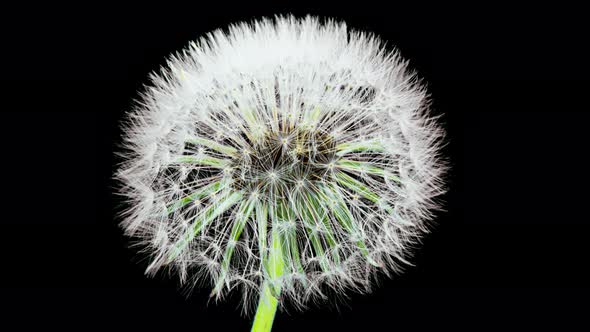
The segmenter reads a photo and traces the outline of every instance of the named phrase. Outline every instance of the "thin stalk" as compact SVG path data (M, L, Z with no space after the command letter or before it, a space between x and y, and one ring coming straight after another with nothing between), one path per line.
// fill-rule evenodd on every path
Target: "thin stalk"
M263 289L259 302L251 331L254 332L266 332L271 331L278 304L278 300L272 295L271 288L272 287L268 282L264 282Z
M274 229L272 233L271 245L268 258L268 272L269 280L264 281L263 286L258 305L251 332L267 332L271 331L278 304L277 297L280 295L281 287L279 279L283 274L284 266L283 252L280 234Z

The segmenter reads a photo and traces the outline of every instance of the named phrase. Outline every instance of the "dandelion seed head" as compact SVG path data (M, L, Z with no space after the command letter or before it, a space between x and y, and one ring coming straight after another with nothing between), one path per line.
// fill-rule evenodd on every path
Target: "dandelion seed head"
M215 31L170 58L166 67L152 77L152 82L124 125L124 159L117 174L129 203L122 224L127 233L145 245L152 258L149 273L166 268L176 271L183 283L195 285L209 282L215 296L220 297L234 289L242 289L245 309L266 281L280 289L280 302L302 308L311 300L323 297L326 287L338 293L348 290L369 291L376 272L399 272L438 207L437 199L444 191L443 173L446 167L440 152L443 133L435 118L430 116L428 96L424 87L397 52L387 48L376 36L348 29L344 23L307 18L279 17L231 26L228 31ZM268 268L280 256L281 274Z

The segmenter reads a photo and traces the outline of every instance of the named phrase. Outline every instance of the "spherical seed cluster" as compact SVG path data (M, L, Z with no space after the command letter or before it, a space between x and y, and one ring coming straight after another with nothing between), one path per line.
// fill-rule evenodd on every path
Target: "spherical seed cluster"
M361 291L369 289L373 273L397 271L406 260L412 246L427 229L426 224L437 205L433 199L443 192L442 174L445 167L439 155L442 133L433 118L429 117L426 91L395 51L387 51L375 36L348 30L344 24L331 21L323 23L313 18L300 19L279 17L246 24L233 25L227 32L215 31L170 59L166 68L152 77L153 85L147 89L140 104L130 115L125 127L124 160L117 175L122 184L121 191L129 200L129 209L123 213L126 232L138 238L152 257L147 272L154 272L165 266L177 271L182 281L191 284L204 281L211 282L212 295L219 297L236 287L240 288L245 300L258 295L264 285L270 285L275 296L299 306L329 289L339 292L350 288Z

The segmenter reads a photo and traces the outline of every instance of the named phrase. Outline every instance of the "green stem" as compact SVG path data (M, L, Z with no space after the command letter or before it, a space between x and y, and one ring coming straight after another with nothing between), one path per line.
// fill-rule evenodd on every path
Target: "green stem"
M283 275L284 267L283 248L280 237L278 232L274 229L271 234L271 246L269 250L267 272L268 272L269 280L265 280L262 286L263 286L251 332L267 332L271 331L275 314L277 310L278 302L277 298L280 294L281 288L279 278Z
M260 297L259 302L251 332L266 332L271 331L275 314L277 309L278 301L272 294L271 289L272 286L267 282L264 282L263 289L262 293Z

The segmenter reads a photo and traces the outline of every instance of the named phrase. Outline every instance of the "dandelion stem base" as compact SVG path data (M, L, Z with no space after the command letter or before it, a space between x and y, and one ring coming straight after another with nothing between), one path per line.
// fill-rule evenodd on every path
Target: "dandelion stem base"
M269 284L265 283L259 302L251 332L266 332L271 331L276 311L277 311L278 300L272 295L271 289Z

